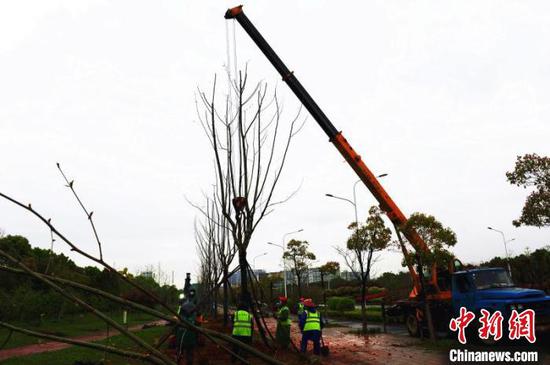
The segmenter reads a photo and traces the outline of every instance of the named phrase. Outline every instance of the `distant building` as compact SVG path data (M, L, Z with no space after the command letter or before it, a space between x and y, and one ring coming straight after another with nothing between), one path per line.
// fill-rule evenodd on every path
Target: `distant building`
M303 274L302 280L303 284L312 284L321 282L321 272L319 267L311 268ZM287 285L293 285L297 283L297 279L295 274L293 270L286 270ZM283 279L283 274L282 270L277 272L271 272L266 275L274 279L279 278L282 283ZM324 277L325 283L337 277L341 274L339 272L335 275L331 274L325 274ZM279 285L276 282L275 285Z
M144 271L139 274L139 276L141 276L145 278L154 278L154 275L152 271Z
M240 286L241 282L241 274L240 270L238 270L229 277L229 283L233 286ZM265 270L261 269L255 269L257 270L253 270L253 272L257 279L259 280L263 278L268 275Z
M310 284L315 283L320 283L321 281L321 273L320 268L310 268L305 276L306 282ZM325 280L327 279L325 276Z
M252 271L258 280L259 280L267 276L267 272L265 270L261 269L256 269Z
M229 277L229 282L231 286L240 286L241 279L241 275L240 270L238 270Z
M321 272L320 267L315 267L317 268L310 268L306 276L306 282L310 284L315 283L321 283ZM340 275L340 271L335 274L324 274L324 278L323 278L325 282L326 283Z
M339 277L344 280L348 281L352 281L356 280L356 278L353 272L349 271L342 271L339 273Z

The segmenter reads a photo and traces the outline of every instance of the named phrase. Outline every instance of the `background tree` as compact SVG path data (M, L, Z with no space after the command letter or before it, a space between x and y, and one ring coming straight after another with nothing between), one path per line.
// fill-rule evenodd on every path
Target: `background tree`
M197 246L198 256L200 261L199 276L200 288L202 303L206 308L207 312L213 316L217 316L217 284L222 272L222 268L218 259L216 242L215 237L215 224L210 220L205 220L207 221L195 227L195 239Z
M481 264L481 266L490 267L506 267L507 262L509 262L514 280L514 283L520 287L536 288L543 290L548 294L550 293L550 245L531 251L527 249L521 254L511 257L507 261L507 258L495 257L488 261Z
M235 256L235 247L231 241L231 236L226 219L220 211L219 206L216 200L207 198L206 201L205 217L200 225L195 227L196 243L200 261L200 282L204 292L210 308L217 309L219 286L222 285L222 302L224 327L228 324L229 312L229 279L230 275L229 268ZM217 311L214 311L213 315L217 315Z
M239 79L233 82L227 94L218 103L215 78L211 94L207 96L204 92L199 92L203 108L198 112L198 116L209 140L213 151L216 180L215 200L228 225L232 240L237 250L241 276L240 296L241 302L252 303L248 287L249 278L248 273L247 251L253 235L262 219L271 212L274 206L287 200L293 195L278 201L274 201L274 192L281 176L292 139L300 128L296 124L300 112L286 124L286 130L280 127L281 111L276 93L268 94L268 88L265 83L259 82L248 91L248 74L239 73Z
M323 265L319 267L321 281L321 285L323 293L323 303L326 304L325 280L325 275L336 275L340 269L340 263L333 261L329 261Z
M514 170L506 173L507 180L512 184L526 188L535 188L527 197L521 215L518 219L513 221L514 226L528 225L526 226L545 227L550 226L550 158L536 155L538 154L527 154L523 156L518 156L516 162Z
M391 240L392 235L391 230L387 228L382 217L382 212L377 206L372 206L369 210L369 215L365 224L358 226L357 223L352 223L348 228L353 231L352 235L348 238L346 249L340 248L336 249L344 259L346 264L360 283L361 289L361 308L363 329L364 333L367 329L366 303L367 283L370 277L373 261L373 253L386 249Z
M292 270L296 278L297 282L298 293L298 297L302 297L302 285L305 273L307 274L309 266L312 260L316 260L316 256L312 252L308 251L309 245L308 241L293 240L289 241L287 245L287 249L284 253L283 258L291 262Z

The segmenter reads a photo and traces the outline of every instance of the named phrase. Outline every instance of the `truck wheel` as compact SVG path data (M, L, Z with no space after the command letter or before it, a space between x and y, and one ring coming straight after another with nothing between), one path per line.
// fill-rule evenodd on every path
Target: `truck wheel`
M415 314L411 313L407 315L406 320L406 325L409 335L413 337L418 337L420 333L420 326Z

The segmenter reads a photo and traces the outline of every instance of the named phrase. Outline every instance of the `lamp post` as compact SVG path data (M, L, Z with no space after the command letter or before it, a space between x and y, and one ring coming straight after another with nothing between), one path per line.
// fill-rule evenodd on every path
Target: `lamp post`
M286 233L283 236L281 245L275 243L269 242L267 242L268 244L279 247L283 250L282 260L283 262L283 273L284 289L284 293L285 297L288 297L287 290L286 266L284 260L285 242L286 236L290 235L291 234L298 233L303 231L303 229L298 230Z
M263 253L258 255L253 258L253 269L256 270L255 260L260 257L263 256L267 255L267 252L265 252Z
M491 227L486 227L490 230L500 233L502 237L504 245L506 258L508 271L511 278L512 276L512 274L510 264L509 256L507 247L507 243L515 240L515 238L513 238L507 241L503 232L499 230L495 229Z
M325 196L341 200L346 201L353 205L354 208L355 220L356 225L358 226L358 214L357 207L356 190L357 184L363 180L358 179L354 184L353 187L353 202L349 199L337 196L334 195L329 193L325 194ZM384 173L377 176L379 178L381 178L389 175L386 173Z

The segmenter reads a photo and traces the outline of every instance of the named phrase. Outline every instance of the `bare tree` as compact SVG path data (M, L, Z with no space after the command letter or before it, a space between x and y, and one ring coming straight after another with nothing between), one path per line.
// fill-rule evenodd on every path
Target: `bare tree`
M211 308L217 308L218 302L220 283L223 288L222 294L224 326L228 324L229 288L229 279L230 275L229 268L235 256L235 247L231 241L231 235L225 218L221 212L216 200L208 198L206 200L207 207L204 211L206 215L201 223L195 226L195 235L200 261L200 281L208 294L207 298ZM217 310L212 314L217 315Z
M215 316L216 299L215 301L216 292L214 288L217 282L219 276L220 268L215 251L216 247L214 239L214 232L211 228L212 225L209 220L204 223L199 225L195 223L195 240L197 244L198 254L200 260L199 275L199 282L200 282L203 295L203 304L206 304L208 311Z
M236 253L235 245L231 242L231 234L225 216L220 211L218 205L213 204L213 210L212 214L217 222L220 222L215 225L215 236L217 248L216 251L217 261L219 262L221 269L222 293L223 320L224 326L227 326L229 322L229 283L230 273L229 268L233 261Z
M229 93L218 102L215 77L210 96L199 90L199 95L202 106L197 108L199 119L210 142L213 151L216 181L215 199L220 210L226 221L234 245L237 251L241 275L240 300L247 303L252 303L248 287L247 251L253 235L259 224L272 210L274 206L288 200L293 194L281 200L274 201L274 192L281 176L292 139L302 127L297 125L300 111L292 118L285 132L281 124L281 109L276 92L268 93L268 86L264 82L257 83L249 92L247 71L239 73L239 79L231 85L231 92L235 94L235 99Z

